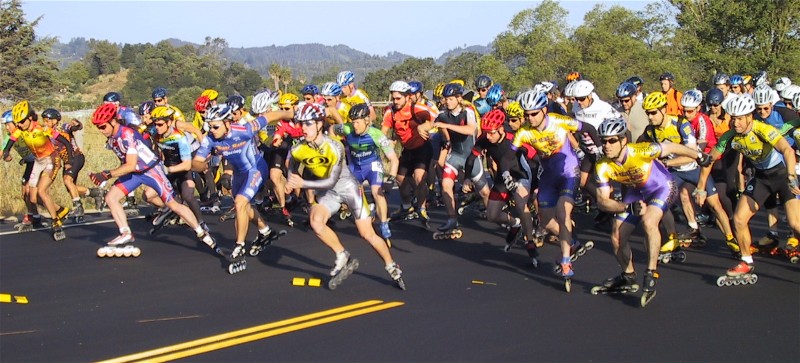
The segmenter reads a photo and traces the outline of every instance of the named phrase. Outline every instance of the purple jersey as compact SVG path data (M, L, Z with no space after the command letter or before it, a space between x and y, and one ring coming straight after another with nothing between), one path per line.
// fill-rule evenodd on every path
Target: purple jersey
M142 172L152 168L159 163L159 159L149 147L147 143L144 139L141 134L126 126L120 125L117 133L108 139L107 147L115 153L122 163L125 163L127 155L137 155L136 172Z
M223 138L218 140L209 136L205 137L195 155L198 157L207 158L210 154L212 149L216 150L216 155L222 155L233 168L236 173L241 173L256 169L260 163L264 163L263 158L254 141L254 137L258 131L266 126L268 122L262 115L254 120L243 125L234 124L230 124L230 130Z

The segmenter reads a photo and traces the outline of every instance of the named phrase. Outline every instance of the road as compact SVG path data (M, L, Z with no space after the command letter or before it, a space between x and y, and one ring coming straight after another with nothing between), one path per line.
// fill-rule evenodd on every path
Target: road
M686 263L661 265L657 296L647 308L639 308L639 294L615 297L590 295L590 287L619 272L606 233L594 230L589 216L577 214L579 238L596 240L597 247L577 261L572 293L566 293L551 270L559 250L551 244L542 249L542 266L533 270L522 247L503 252L504 230L474 216L462 218L466 236L456 241L436 241L414 221L395 223L392 253L402 267L408 291L394 287L376 254L357 235L352 221L337 221L336 230L361 267L338 290L328 290L324 283L335 256L305 227L289 229L275 220L270 225L288 229L290 233L249 263L246 271L230 276L224 263L196 240L186 227L170 226L154 237L146 235L147 221L140 219L131 222L143 254L137 258L97 258L94 251L118 233L112 222L67 228L67 240L54 243L47 233L0 234L0 293L11 295L9 303L0 303L0 360L4 362L29 361L166 361L180 359L196 361L800 361L800 267L778 258L755 257L759 281L755 286L717 287L714 281L734 262L724 248L719 232L706 230L712 241L706 249L689 251ZM228 248L232 244L233 224L208 218L215 237ZM634 255L641 283L644 253L637 232ZM293 278L320 278L324 287L293 286ZM752 223L756 237L764 234L763 216ZM442 210L431 211L435 226L445 219ZM9 231L10 225L0 225L0 231Z

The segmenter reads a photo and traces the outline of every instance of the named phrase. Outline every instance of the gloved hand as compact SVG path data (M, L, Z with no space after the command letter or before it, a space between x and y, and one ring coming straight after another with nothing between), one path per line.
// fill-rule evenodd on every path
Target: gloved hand
M383 188L384 193L387 193L393 189L396 182L396 177L391 175L388 175L382 185L382 190Z
M713 162L712 156L706 153L700 152L696 160L697 162L700 166L705 167L709 165Z
M517 182L511 177L510 172L507 170L502 173L502 175L503 181L507 190L510 192L514 192L517 188L518 186L518 182Z
M112 177L110 171L108 170L103 170L102 172L98 173L90 173L89 176L91 180L95 185L99 185Z

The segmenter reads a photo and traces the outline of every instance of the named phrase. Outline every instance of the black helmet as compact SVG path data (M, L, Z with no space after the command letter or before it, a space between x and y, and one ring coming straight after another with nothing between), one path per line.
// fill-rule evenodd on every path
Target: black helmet
M111 91L113 92L108 92L103 98L103 102L120 102L121 100L121 95L117 92L115 92Z
M245 104L245 99L243 96L239 95L233 95L228 97L225 103L231 108L231 111L236 111L243 108Z
M629 78L624 81L627 82L632 83L638 87L640 87L643 85L644 81L641 77L637 76L633 76Z
M41 114L43 118L54 119L58 121L62 120L61 119L61 115L59 111L57 110L52 108L48 108L41 112L43 113Z
M670 72L664 72L660 77L659 79L662 81L665 80L673 81L675 80L675 76Z
M153 90L151 95L153 99L163 98L167 96L168 93L166 88L160 87L158 87Z
M476 78L475 83L475 87L478 88L489 88L493 83L492 79L489 76L485 75L481 75Z
M443 93L443 97L446 97L458 95L462 95L463 93L463 88L460 84L456 83L448 83L444 88Z
M353 106L351 108L348 115L351 120L366 118L370 115L369 106L365 103L361 103Z

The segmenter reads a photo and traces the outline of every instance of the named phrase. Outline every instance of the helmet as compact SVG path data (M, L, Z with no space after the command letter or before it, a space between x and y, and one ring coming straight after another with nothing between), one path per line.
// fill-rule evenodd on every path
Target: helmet
M501 85L499 84L494 84L489 89L485 98L487 102L490 106L495 106L502 99L505 94Z
M766 71L760 70L753 78L753 82L755 86L758 86L764 84L768 84L768 76Z
M789 78L785 77L781 77L776 82L775 80L774 89L780 93L785 89L792 84L791 80Z
M351 108L348 116L350 120L354 120L358 119L367 118L370 113L369 106L365 103L361 103L353 106Z
M6 123L12 123L13 121L12 111L10 110L8 110L4 112L2 116L3 121L4 125Z
M545 93L549 93L556 87L554 83L546 81L544 81L535 85L533 89L535 91L540 91Z
M23 100L15 105L12 109L13 120L16 124L26 119L34 113L34 110L30 106L29 102L27 100Z
M485 99L477 99L473 104L478 112L478 114L482 116L488 112L492 109L489 105Z
M670 72L664 72L659 78L660 81L666 80L673 81L674 83L675 77L671 72Z
M320 94L324 96L338 96L342 94L342 91L340 85L336 83L332 82L328 82L324 84L323 85Z
M231 112L234 112L243 108L245 104L246 101L244 97L240 95L233 95L228 97L225 103L231 108Z
M565 86L564 91L564 96L567 97L574 97L574 93L573 95L575 84L578 82L576 81L572 81Z
M627 132L627 124L624 118L609 118L602 121L598 127L597 131L599 137L608 137L625 135Z
M753 94L754 101L756 105L760 105L771 104L775 101L774 98L774 92L772 88L765 84L756 87Z
M260 114L267 111L271 109L272 105L278 102L280 96L278 92L274 92L268 89L262 89L255 94L251 102L251 111L256 114Z
M206 113L206 121L210 122L211 121L221 121L230 120L232 113L232 109L229 104L225 103L221 104L218 104L208 109Z
M117 106L112 103L107 103L98 107L93 114L91 122L95 125L99 125L104 124L109 122L117 117Z
M463 86L457 83L448 83L444 88L442 94L443 97L447 97L459 95L462 95L464 90L463 91Z
M299 104L297 109L295 112L295 120L300 122L305 121L310 121L314 120L319 121L325 119L325 114L324 109L321 105L313 103L304 102Z
M728 84L730 83L730 79L728 75L723 73L719 73L715 75L713 79L713 83L716 85Z
M450 83L454 83L458 84L463 87L465 86L465 82L463 80L459 79L455 79L449 82Z
M537 110L542 109L546 107L548 103L547 95L542 92L537 92L530 90L532 91L527 91L521 94L518 98L521 108L525 111Z
M573 97L586 97L590 95L594 89L593 85L590 81L584 80L580 80L575 83L573 90Z
M175 113L175 111L172 107L164 106L158 106L153 109L151 113L151 117L154 119L172 119Z
M731 98L725 105L727 112L732 116L744 116L752 113L755 109L755 103L752 97L748 95L742 95Z
M743 80L742 84L745 85L750 84L752 79L752 76L747 74L742 77L743 79Z
M566 80L569 82L576 81L583 79L582 75L580 72L574 71L575 72L571 72L566 76Z
M499 129L503 127L506 118L505 113L499 109L495 109L488 112L482 116L481 121L481 129L485 131L490 131Z
M740 75L734 75L730 77L730 81L729 79L731 85L743 85L744 83L744 78Z
M144 102L139 106L138 112L140 116L142 116L146 114L150 114L155 107L155 103L153 101L149 100Z
M696 89L692 89L685 92L682 97L680 102L683 107L689 108L693 108L697 107L702 103L703 97L702 92Z
M342 71L337 75L336 82L341 86L345 86L350 84L354 82L355 76L353 72L349 71Z
M50 108L43 110L41 115L43 118L54 119L58 121L60 121L62 117L61 116L60 112L58 110L51 108Z
M210 89L205 89L201 94L201 96L205 96L209 99L207 100L215 100L218 98L219 94L216 90Z
M475 80L474 84L476 89L483 88L488 88L492 86L493 85L493 81L489 76L485 75L479 75Z
M794 108L797 112L798 109L800 109L800 93L796 93L792 101Z
M626 81L626 82L621 83L618 87L616 91L616 97L620 98L633 97L638 91L638 87L634 83Z
M121 96L119 93L115 92L108 92L103 98L103 102L120 102L121 100Z
M208 105L210 101L207 95L200 95L195 102L194 107L195 111L202 113L204 113L207 109Z
M152 92L152 97L153 99L166 97L168 93L166 89L167 88L159 87L157 88L155 88Z
M793 84L791 84L786 87L780 94L781 98L792 101L795 96L795 95L800 94L800 86Z
M445 87L445 85L444 83L440 83L434 88L433 92L433 96L438 98L442 98L443 96L443 91Z
M407 83L410 87L410 92L413 93L417 93L422 92L424 87L422 82L416 81L411 81Z
M510 102L506 108L506 112L509 117L523 118L524 112L521 107L519 102L515 101L511 102Z
M721 105L724 100L724 95L722 91L717 88L713 88L707 92L706 102L709 106L712 105Z
M303 95L309 94L314 95L316 95L320 93L319 89L316 85L312 84L307 84L302 88L301 93Z
M399 92L405 94L409 94L411 91L411 86L407 83L403 81L395 81L390 85L389 90L391 92Z
M124 108L119 111L119 116L117 117L121 120L123 124L131 126L139 126L141 123L141 118L132 109Z
M644 82L642 78L638 76L633 76L631 77L630 77L623 82L627 82L635 84L634 85L638 87L642 86Z
M291 106L296 105L299 103L299 97L292 93L286 93L282 95L281 95L278 102L279 105L287 105Z
M642 107L646 111L660 109L667 105L667 99L664 93L656 91L649 94L643 101Z

